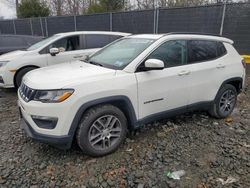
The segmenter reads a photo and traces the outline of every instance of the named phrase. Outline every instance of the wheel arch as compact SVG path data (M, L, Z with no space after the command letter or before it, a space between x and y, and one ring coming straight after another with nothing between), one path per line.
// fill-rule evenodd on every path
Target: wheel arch
M219 91L224 85L228 84L232 85L236 88L238 95L241 91L243 83L243 79L240 77L233 77L235 78L231 78L224 81L221 85L218 91L217 90L217 95Z
M21 67L18 69L17 70L14 75L13 80L13 82L16 88L16 77L18 73L22 70L26 68L35 68L36 69L41 67L34 65L27 65L22 67Z
M115 106L119 108L125 115L127 119L128 123L128 128L132 130L136 128L136 124L137 120L134 108L129 98L125 96L110 96L112 97L107 97L99 99L94 100L83 104L78 110L73 120L68 134L73 138L75 135L76 130L80 122L82 117L87 110L98 105L110 104Z

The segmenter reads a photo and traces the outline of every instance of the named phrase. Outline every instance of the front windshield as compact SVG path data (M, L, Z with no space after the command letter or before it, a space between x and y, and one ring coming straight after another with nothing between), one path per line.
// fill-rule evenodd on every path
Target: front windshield
M54 35L41 41L37 43L36 43L28 48L27 47L27 51L30 51L35 50L39 48L53 40L58 37L58 35Z
M130 63L141 53L156 40L151 39L139 38L124 38L114 43L100 51L91 56L88 61L90 63L97 64L106 67L116 69L122 69L128 65Z

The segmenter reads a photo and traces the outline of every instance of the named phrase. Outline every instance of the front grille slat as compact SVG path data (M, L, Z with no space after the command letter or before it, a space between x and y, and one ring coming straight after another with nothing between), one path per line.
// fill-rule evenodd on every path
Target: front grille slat
M36 90L30 88L23 83L22 83L19 89L20 96L21 96L24 101L28 102L32 100L36 92Z

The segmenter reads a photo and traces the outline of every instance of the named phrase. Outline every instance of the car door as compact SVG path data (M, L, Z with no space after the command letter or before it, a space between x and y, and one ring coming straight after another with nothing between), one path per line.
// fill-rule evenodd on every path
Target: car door
M47 47L48 49L48 53L51 48L58 48L60 52L54 56L50 55L50 53L47 54L48 64L49 65L55 65L60 63L71 62L75 60L79 60L83 58L84 54L83 53L84 50L82 49L81 36L79 35L76 35L72 36L68 36L60 39L54 42Z
M199 40L191 40L187 42L188 50L188 64L192 65L192 75L190 85L190 98L189 105L199 104L199 103L212 101L217 93L218 89L224 80L224 76L223 72L226 65L226 61L224 56L226 52L224 45L220 42L215 41Z
M186 41L182 40L177 40L173 41L168 41L159 46L156 50L149 55L146 59L158 59L163 61L166 67L162 70L140 71L141 67L145 66L143 62L138 68L138 71L136 72L136 76L138 83L138 90L139 112L139 118L141 119L149 116L150 115L155 114L166 111L176 110L180 109L185 110L189 100L189 86L191 71L191 66L186 64L187 54L186 45Z

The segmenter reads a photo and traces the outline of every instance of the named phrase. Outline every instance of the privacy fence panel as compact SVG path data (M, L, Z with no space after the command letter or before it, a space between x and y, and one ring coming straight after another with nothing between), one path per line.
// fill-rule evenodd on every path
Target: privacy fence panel
M159 16L158 31L159 33L174 32L202 32L206 33L219 34L222 17L222 6L216 6L195 7L185 8L162 9L159 10Z
M31 20L31 24L32 34L38 36L45 36L44 32L43 21L42 23L42 18L32 18Z
M15 32L13 20L2 20L4 21L0 21L0 34L15 34Z
M103 14L88 15L80 16L76 16L76 27L78 31L83 31L85 30L90 31L94 30L93 31L97 30L102 31L109 31L110 29L110 13L107 13Z
M54 34L64 32L75 31L74 16L65 16L60 17L48 17L47 20L47 31L49 36L53 35Z
M230 38L235 41L234 45L237 49L237 50L243 54L250 54L250 4L228 4L230 5L226 5L226 9L224 25L223 30L223 36Z
M215 34L220 34L234 40L236 49L241 53L245 53L250 54L250 3L234 3L230 4L223 4L203 6L194 7L172 8L161 8L152 10L134 11L125 12L107 13L89 15L73 16L50 17L44 18L33 18L10 20L0 20L0 34L20 34L33 35L50 36L57 33L72 31L92 31L117 31L133 33L156 33L179 32L199 32Z
M137 34L138 33L154 33L154 10L146 10L144 11L139 11L125 12L113 13L112 20L112 29L113 31L117 31L133 33Z
M30 23L30 19L18 19L13 22L15 22L16 34L25 35L32 35L32 33Z

